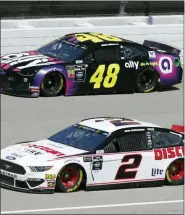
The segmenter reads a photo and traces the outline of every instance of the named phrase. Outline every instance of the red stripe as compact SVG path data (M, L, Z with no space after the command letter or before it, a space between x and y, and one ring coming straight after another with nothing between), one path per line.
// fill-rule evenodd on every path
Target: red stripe
M139 151L125 152L110 153L95 154L91 154L81 155L77 156L79 155L72 155L70 156L69 154L70 158L73 158L81 157L94 156L100 156L111 155L126 154L132 154L146 152L153 152L153 150L142 150L144 151ZM56 160L65 159L65 157L63 157L59 158L61 157L53 159L52 160L48 160L48 161L52 161Z
M138 182L153 181L160 181L165 179L163 178L153 178L155 179L150 179L136 180L127 180L114 182L110 182L98 183L89 184L86 186L93 186L111 184L118 184L132 182Z

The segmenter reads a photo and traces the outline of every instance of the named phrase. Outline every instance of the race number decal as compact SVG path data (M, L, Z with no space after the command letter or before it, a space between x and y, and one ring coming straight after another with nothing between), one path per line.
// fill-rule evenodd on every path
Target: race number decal
M119 64L111 64L108 66L107 73L107 74L105 78L104 78L103 77L105 70L105 65L99 65L99 66L95 72L91 77L89 83L94 83L94 89L99 89L101 86L101 84L103 80L103 86L105 88L110 88L114 87L117 81L118 75L119 71L120 73L120 68Z
M167 74L172 73L172 64L173 66L172 61L170 57L161 57L159 61L159 66L160 70L163 74Z
M104 34L90 33L92 34L83 33L85 34L81 33L82 34L78 33L80 34L75 34L76 39L81 42L87 41L91 41L95 43L106 41L113 42L118 42L123 40L114 36Z
M138 171L139 170L136 170L139 167L142 159L142 155L140 154L132 154L128 155L125 155L122 160L121 162L121 166L120 166L116 175L115 180L126 179L135 179L136 175ZM131 160L133 160L132 163L127 163ZM135 169L135 170L131 170L134 169Z

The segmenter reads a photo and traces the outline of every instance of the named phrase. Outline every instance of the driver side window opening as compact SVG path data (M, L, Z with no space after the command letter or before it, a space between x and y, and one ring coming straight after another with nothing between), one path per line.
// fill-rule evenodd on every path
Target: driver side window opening
M95 51L94 52L94 56L97 63L115 62L119 61L119 56L118 47L116 46L111 46L107 47L102 47L98 49Z
M131 133L125 134L122 136L114 138L104 149L104 152L107 153L124 152L139 151L146 150L150 149L148 142L148 140L147 136L145 132L133 132L135 133Z
M148 148L148 140L145 132L136 132L132 133L126 134L123 136L118 138L118 145L121 153L122 152L136 151L147 150Z

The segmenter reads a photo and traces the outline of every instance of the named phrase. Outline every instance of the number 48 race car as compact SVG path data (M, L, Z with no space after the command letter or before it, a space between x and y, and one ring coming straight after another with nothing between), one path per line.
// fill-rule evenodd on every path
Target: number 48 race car
M1 150L0 172L1 174L1 186L17 190L22 190L30 192L49 192L54 193L55 189L64 192L73 192L85 187L86 190L120 186L121 187L154 186L162 186L166 184L175 185L179 185L184 184L184 126L174 126L170 129L164 128L157 125L141 121L122 118L106 117L97 117L84 120L67 128L44 140L24 142L9 146Z
M49 43L36 50L6 55L1 58L0 79L0 88L2 93L14 95L33 97L44 96L55 96L63 94L66 96L97 94L127 93L132 93L136 92L145 93L153 91L159 86L171 86L182 82L182 73L183 73L179 56L180 50L164 44L150 41L146 41L142 44L137 43L113 36L97 33L72 33Z

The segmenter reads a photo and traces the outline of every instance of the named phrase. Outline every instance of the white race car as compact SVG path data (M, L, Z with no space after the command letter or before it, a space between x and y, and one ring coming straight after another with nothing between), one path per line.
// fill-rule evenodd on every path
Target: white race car
M166 183L173 185L180 185L184 183L184 126L175 126L171 129L163 128L153 124L140 121L122 118L108 117L98 117L84 120L61 131L45 140L24 142L9 146L1 150L1 160L0 165L1 181L1 186L8 188L33 192L49 192L53 193L57 190L64 192L71 192L83 188L87 190L94 189L106 188L110 186L130 187L152 185L162 186Z

